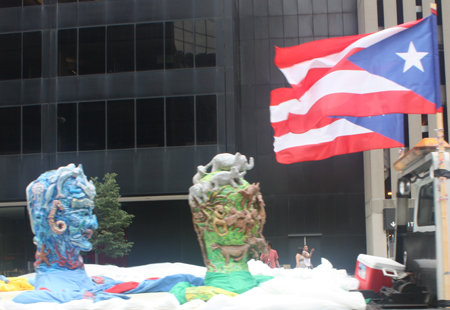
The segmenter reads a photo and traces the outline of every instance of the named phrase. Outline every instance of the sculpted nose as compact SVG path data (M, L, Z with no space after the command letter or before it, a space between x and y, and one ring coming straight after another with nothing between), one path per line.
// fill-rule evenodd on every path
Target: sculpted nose
M93 215L90 220L87 226L89 226L86 228L94 230L98 228L98 224L96 215Z

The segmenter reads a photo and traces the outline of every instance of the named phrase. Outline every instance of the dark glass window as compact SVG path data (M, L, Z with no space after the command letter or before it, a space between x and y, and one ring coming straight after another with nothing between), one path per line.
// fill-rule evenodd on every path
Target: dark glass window
M193 66L194 41L193 30L193 21L174 21L174 22L165 22L165 39L166 69L181 68L192 68Z
M58 104L57 119L58 148L58 152L68 152L77 150L77 108L76 103L69 103L67 104Z
M138 99L136 105L137 131L137 147L164 147L165 144L164 139L164 98L153 98L151 99Z
M0 236L2 236L2 240L0 243L0 251L1 255L0 260L0 274L11 277L18 276L25 273L34 271L27 268L27 260L33 260L34 255L36 248L32 242L33 237L31 233L31 229L27 217L25 207L2 207L0 210ZM31 253L27 251L31 249Z
M0 35L0 80L17 79L21 79L21 33L14 33L12 34L4 34Z
M0 155L16 154L20 154L21 147L20 143L21 131L21 107L10 107L6 108L0 108Z
M210 19L203 20L195 20L195 67L214 67L216 64L216 54L215 21Z
M196 96L196 127L197 145L208 145L217 144L217 116L216 95L208 95L204 96Z
M105 73L105 27L95 27L93 28L83 28L79 29L79 75Z
M101 150L105 149L105 130L105 102L87 102L79 103L79 151L94 150Z
M179 146L194 145L194 99L193 95L188 97L172 97L166 98L166 120L167 146Z
M77 29L65 29L58 31L58 76L64 76L77 75Z
M37 78L41 77L41 65L42 61L41 44L41 31L37 32L29 32L23 34L23 78Z
M110 73L115 72L119 72L134 71L134 25L123 25L121 26L109 26L107 29L107 72Z
M58 0L58 3L66 3L77 2L77 0Z
M21 7L22 5L22 0L0 0L0 8L18 7Z
M23 3L24 6L41 5L42 5L42 0L24 0Z
M107 149L113 149L134 148L134 104L134 100L120 100L118 101L108 101L107 110L107 129L108 127L107 136Z
M36 153L41 153L41 108L40 104L35 106L22 106L22 144L23 142L22 151L23 154Z
M136 24L136 71L149 70L157 70L164 69L164 33L163 23L151 23L147 24Z
M420 188L419 198L418 211L417 218L418 226L424 226L435 225L434 196L434 192L433 181Z

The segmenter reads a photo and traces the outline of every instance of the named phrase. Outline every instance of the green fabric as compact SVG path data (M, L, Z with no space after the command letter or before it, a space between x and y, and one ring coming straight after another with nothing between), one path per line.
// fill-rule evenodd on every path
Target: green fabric
M183 304L187 302L185 295L185 292L186 288L194 286L187 282L178 282L169 292L175 295L175 296L180 303L181 304Z
M274 278L273 276L257 275L255 276L253 276L256 280L258 283L258 285L262 283L272 279Z
M236 271L229 273L207 272L204 282L204 286L211 286L216 287L232 292L240 294L245 292L255 287L259 286L259 284L274 277L268 276L253 276L247 271Z
M232 297L238 296L238 294L236 293L230 292L220 288L208 286L199 286L197 287L189 287L185 289L185 297L187 301L195 300L196 299L200 299L206 301L207 301L217 294L220 294Z

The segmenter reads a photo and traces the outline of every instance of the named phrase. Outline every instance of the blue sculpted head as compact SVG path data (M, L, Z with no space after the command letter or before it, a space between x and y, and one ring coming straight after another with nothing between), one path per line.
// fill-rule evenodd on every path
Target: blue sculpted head
M43 173L38 179L30 183L26 189L28 209L32 231L35 235L33 240L37 247L35 265L37 272L83 268L83 261L80 255L80 251L91 251L92 245L88 239L92 236L93 232L98 226L96 217L93 213L94 204L93 200L96 193L93 183L87 179L80 164L77 168L73 163L65 167Z

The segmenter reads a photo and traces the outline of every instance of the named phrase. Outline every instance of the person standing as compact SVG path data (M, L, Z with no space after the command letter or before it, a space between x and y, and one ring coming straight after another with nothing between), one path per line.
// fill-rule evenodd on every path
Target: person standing
M313 254L314 250L314 247L311 251L311 253L308 253L308 246L306 245L304 245L302 255L304 259L304 264L305 264L307 269L312 269L313 267L313 266L310 259Z
M266 244L267 244L268 252L267 254L261 254L261 255L260 259L271 268L273 269L277 266L279 269L280 267L280 265L278 259L278 255L276 250L272 249L272 245L271 241L267 241Z
M304 261L304 257L302 256L302 252L303 250L300 246L296 255L296 267L299 268L306 268L305 262Z

